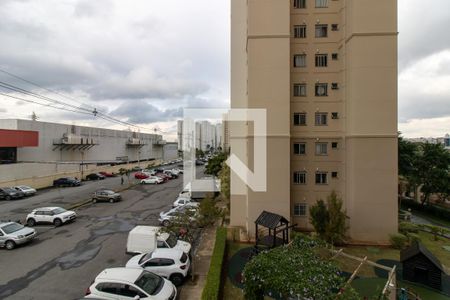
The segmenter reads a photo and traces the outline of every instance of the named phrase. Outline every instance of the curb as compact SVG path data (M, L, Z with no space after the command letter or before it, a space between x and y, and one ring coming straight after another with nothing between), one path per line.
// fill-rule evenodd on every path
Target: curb
M65 209L70 210L76 209L89 204L92 203L92 199L86 199L81 201L70 205L66 207L65 208ZM122 192L126 190L130 189L140 184L138 184L138 183L136 184L132 184L126 187L115 190L113 191L118 192Z

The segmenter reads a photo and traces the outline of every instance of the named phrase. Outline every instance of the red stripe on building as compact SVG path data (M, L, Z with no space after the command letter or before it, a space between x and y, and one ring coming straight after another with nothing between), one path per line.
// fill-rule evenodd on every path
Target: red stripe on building
M37 147L39 143L39 133L36 131L12 130L0 129L0 147Z

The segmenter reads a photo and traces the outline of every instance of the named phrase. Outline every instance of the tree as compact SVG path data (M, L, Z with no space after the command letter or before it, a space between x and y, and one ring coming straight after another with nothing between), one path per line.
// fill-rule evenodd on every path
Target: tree
M196 148L196 158L203 158L205 155L204 151L200 149Z
M345 212L342 207L343 203L342 199L338 198L337 194L333 191L327 199L326 206L323 200L320 200L310 208L310 220L320 238L332 244L339 244L344 241L347 229L346 221L347 217Z
M336 293L343 284L346 279L340 273L333 261L323 259L317 254L325 245L321 242L303 235L299 235L294 238L291 244L278 247L268 251L261 252L246 264L243 273L245 298L249 300L257 300L264 299L264 295L272 296L277 299L335 299Z
M431 194L436 193L441 193L447 195L449 194L450 184L450 154L442 144L435 144L425 143L420 146L420 151L419 158L416 163L416 174L415 176L422 185L421 191L423 192L422 204L427 203Z
M222 168L220 172L219 173L219 177L221 184L221 193L228 201L230 198L230 169L226 162L222 162Z
M408 141L399 136L398 143L398 167L399 175L403 176L409 180L413 179L415 175L415 168L418 158L418 148L417 144Z
M223 162L227 159L227 155L224 153L218 153L220 154L216 155L209 160L205 172L208 174L216 176L218 175L222 168L222 166Z

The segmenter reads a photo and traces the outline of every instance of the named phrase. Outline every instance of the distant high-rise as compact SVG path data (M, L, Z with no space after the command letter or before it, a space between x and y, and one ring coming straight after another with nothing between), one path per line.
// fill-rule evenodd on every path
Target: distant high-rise
M233 173L231 181L231 225L241 226L254 235L254 222L260 213L265 210L283 215L305 231L313 229L309 221L309 208L320 199L325 199L334 190L342 198L348 216L349 234L354 241L387 243L389 234L397 232L397 0L232 0L231 41L231 108L267 108L267 192L254 192L247 187L245 193L233 193L233 186L242 186L243 182ZM252 131L248 123L239 127L231 125L231 151L250 166L261 162L253 162Z

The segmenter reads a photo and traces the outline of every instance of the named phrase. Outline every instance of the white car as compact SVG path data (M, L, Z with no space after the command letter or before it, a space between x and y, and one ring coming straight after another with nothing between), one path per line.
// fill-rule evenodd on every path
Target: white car
M199 208L194 205L188 204L184 205L173 208L167 212L161 212L158 221L164 226L169 226L173 220L175 218L181 214L185 213L187 211L191 212L188 216L190 222L195 222L197 219L197 209Z
M141 269L133 268L127 268L122 267L118 268L110 268L103 271L97 276L91 286L87 289L85 298L90 299L117 300L137 300L141 299L156 300L174 300L177 295L176 287L169 281L156 274Z
M178 168L174 168L170 170L173 174L180 175L178 174L183 174L183 170L182 170Z
M127 268L140 268L169 279L175 286L180 286L189 273L190 265L190 261L188 255L181 250L173 249L155 249L153 252L137 255L131 258L126 265Z
M159 184L164 182L165 181L161 178L157 176L151 176L145 179L142 179L140 183L143 184Z
M192 199L185 197L179 196L175 202L174 202L172 206L173 208L186 205L190 205L193 206L198 207L200 203L198 202L194 202L190 200Z
M77 216L74 211L68 211L62 208L58 207L44 207L42 208L34 209L31 213L27 215L26 221L27 225L31 227L39 223L43 223L52 224L56 226L56 227L60 226L65 223L75 220Z
M35 194L36 194L37 190L28 186L20 185L22 186L14 186L13 189L23 192L25 195L26 196L31 196Z

